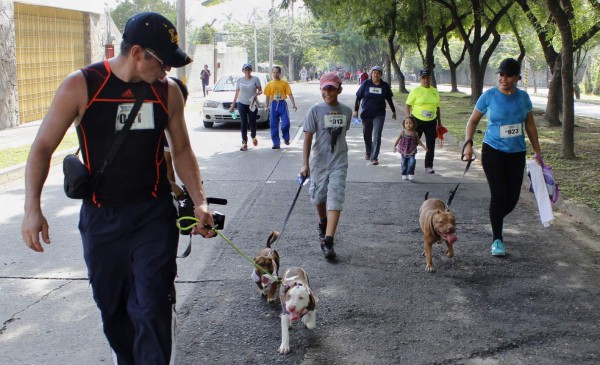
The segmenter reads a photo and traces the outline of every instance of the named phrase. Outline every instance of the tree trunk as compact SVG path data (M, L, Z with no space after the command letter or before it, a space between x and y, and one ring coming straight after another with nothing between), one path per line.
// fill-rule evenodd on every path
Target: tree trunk
M548 93L546 110L545 115L545 120L550 124L548 125L556 127L562 125L560 118L560 113L562 109L562 98L561 65L562 63L560 55L554 62L554 70L552 73L552 79L549 86Z
M457 77L456 73L457 67L453 64L449 64L451 80L451 92L459 92L457 85Z
M483 88L485 73L485 69L482 69L479 60L479 51L473 50L469 53L470 62L471 78L471 103L475 104L483 92Z
M573 55L574 49L572 32L568 13L573 11L569 0L555 0L545 0L546 4L552 15L556 20L557 25L560 32L562 47L560 54L561 62L561 73L563 97L563 117L564 119L562 129L562 157L567 160L576 158L574 148L574 105L573 84L574 80L573 69Z

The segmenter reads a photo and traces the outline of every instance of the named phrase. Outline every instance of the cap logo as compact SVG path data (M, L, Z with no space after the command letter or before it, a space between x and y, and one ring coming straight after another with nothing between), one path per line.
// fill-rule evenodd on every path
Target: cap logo
M178 43L178 36L175 29L169 29L169 33L171 37L171 43L179 44Z

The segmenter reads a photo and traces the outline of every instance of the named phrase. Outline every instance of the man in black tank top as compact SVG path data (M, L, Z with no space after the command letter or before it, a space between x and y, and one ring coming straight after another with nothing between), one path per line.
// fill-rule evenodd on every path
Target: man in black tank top
M95 300L101 312L104 331L118 364L170 364L175 360L174 325L176 254L179 234L175 225L176 214L166 173L162 139L169 135L171 152L179 176L196 204L194 213L199 222L192 232L210 239L215 233L205 227L214 225L201 182L201 173L187 136L183 110L183 98L177 85L165 75L171 68L184 66L192 61L178 45L178 37L173 23L157 13L141 13L130 18L125 27L120 54L114 58L90 65L69 75L58 88L48 113L44 118L30 152L25 174L26 180L25 212L21 232L26 245L36 252L44 252L41 242L50 243L48 223L41 210L41 191L48 174L51 156L72 123L76 126L84 164L93 176L98 171L115 137L119 132L138 93L144 93L144 102L114 161L105 170L91 197L83 200L79 226L83 243L84 255Z

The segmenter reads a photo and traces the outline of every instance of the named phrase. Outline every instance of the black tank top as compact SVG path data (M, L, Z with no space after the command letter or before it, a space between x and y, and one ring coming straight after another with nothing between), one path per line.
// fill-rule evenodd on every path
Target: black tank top
M95 204L117 205L156 198L170 192L170 186L167 179L163 145L164 131L168 121L168 83L164 80L151 84L127 83L117 78L111 71L108 60L87 66L81 70L87 82L88 96L88 104L84 115L77 129L78 136L85 164L94 176L101 167L118 131L122 128L129 110L135 102L134 92L141 90L140 85L146 89L144 103L125 140L119 149L111 165L106 168L91 200Z

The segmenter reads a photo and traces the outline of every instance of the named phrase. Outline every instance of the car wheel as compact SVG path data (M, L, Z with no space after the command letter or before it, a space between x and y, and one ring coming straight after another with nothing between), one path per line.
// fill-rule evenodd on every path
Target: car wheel
M203 124L205 128L212 128L214 124L214 122L211 122L203 121Z

